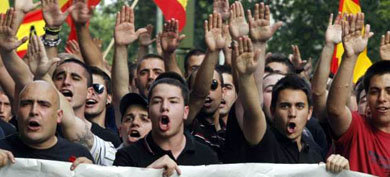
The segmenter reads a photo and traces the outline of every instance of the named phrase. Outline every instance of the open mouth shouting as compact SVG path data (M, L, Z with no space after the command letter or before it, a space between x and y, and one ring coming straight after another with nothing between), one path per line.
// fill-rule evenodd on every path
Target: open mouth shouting
M97 101L94 99L87 99L86 103L86 107L88 108L92 108L93 106L97 104Z
M73 96L73 92L67 89L61 89L60 91L64 96L65 97L66 97L68 101L71 101Z
M170 127L170 120L168 116L166 115L164 115L160 117L159 126L160 130L164 132L168 131Z
M128 136L128 140L133 143L137 141L141 138L142 138L140 132L137 130L130 130Z
M208 97L205 99L204 106L205 107L211 107L211 105L213 101L210 97Z
M296 132L296 124L294 122L290 122L289 124L288 122L287 128L287 132L290 134L292 134Z
M38 121L34 120L29 120L27 127L29 131L38 131L40 129L40 125Z

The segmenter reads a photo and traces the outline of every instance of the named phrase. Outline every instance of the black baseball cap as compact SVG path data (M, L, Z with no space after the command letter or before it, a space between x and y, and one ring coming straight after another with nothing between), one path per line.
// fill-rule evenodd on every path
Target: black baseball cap
M140 105L145 108L147 109L148 105L148 103L146 99L145 99L140 95L136 93L129 93L125 95L124 95L121 100L120 103L120 111L122 116L123 116L127 108L132 105Z

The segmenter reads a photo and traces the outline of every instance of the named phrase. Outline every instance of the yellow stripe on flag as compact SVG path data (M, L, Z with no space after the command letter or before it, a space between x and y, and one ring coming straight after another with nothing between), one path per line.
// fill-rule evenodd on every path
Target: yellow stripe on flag
M21 39L26 36L28 37L30 32L30 28L33 24L35 26L35 30L36 30L38 36L42 36L45 33L44 30L45 23L44 20L38 20L40 21L35 21L28 23L26 23L21 25L17 34L17 38L20 39ZM28 42L26 42L18 48L17 51L20 51L27 50Z
M361 10L360 6L351 0L344 0L344 2L342 12L351 13L355 14L359 12L361 12Z
M178 1L182 6L186 11L187 1L189 0L178 0Z
M7 0L0 0L0 5L1 3L0 8L0 13L6 13L6 12L9 7L9 1Z

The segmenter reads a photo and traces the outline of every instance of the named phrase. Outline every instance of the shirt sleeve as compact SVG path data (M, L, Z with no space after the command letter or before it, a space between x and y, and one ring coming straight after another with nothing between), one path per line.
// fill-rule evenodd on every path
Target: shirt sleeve
M93 135L94 137L94 142L92 147L90 150L90 152L96 164L106 166L112 166L113 162L115 158L115 155L117 151L114 146L111 142L104 141L104 140L95 135Z

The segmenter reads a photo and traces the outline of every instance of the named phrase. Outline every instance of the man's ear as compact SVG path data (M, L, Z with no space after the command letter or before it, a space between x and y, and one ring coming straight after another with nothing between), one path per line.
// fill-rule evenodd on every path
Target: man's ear
M309 111L308 117L307 120L309 121L312 116L313 110L313 106L310 106L308 111Z
M189 106L188 105L184 107L184 115L183 119L186 120L187 120L187 118L189 114Z
M57 122L58 124L62 122L63 114L63 110L62 109L58 109L57 112Z
M110 105L112 102L112 95L111 94L107 94L107 98L106 105Z

